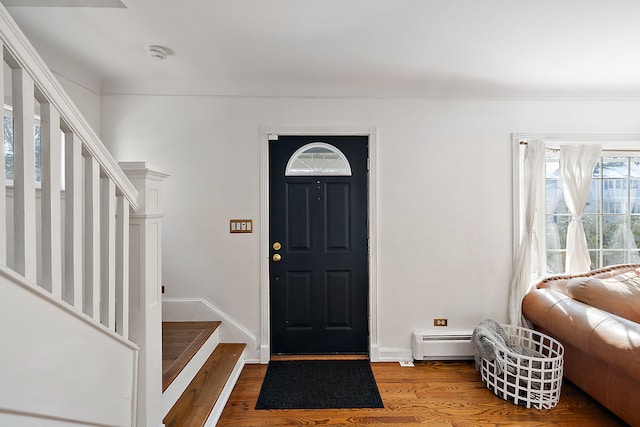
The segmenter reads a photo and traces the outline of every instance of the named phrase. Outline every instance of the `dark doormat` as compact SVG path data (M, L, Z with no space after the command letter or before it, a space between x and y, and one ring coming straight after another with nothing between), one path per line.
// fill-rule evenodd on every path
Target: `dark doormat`
M365 360L301 360L297 361L273 361L269 363L255 409L315 409L338 408L380 408L384 407L369 361Z

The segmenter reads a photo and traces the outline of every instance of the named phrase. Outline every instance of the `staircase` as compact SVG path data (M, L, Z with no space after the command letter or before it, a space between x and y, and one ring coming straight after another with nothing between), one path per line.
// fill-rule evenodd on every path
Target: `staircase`
M0 106L5 118L10 117L12 126L0 148L0 323L12 326L0 329L0 340L3 344L0 396L0 426L160 426L163 418L166 426L194 427L215 425L245 363L245 344L219 344L219 322L168 323L161 329L162 310L161 183L168 175L144 162L117 162L0 2L0 49L3 61L0 67ZM161 364L166 378L160 378Z
M245 363L245 344L220 344L219 332L220 322L162 322L162 347L163 393L162 398L163 422L166 427L208 427L215 426Z

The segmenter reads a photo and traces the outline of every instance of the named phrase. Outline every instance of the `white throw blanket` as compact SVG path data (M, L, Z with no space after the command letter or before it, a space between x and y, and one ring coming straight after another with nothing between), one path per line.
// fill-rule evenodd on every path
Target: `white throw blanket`
M496 362L497 373L500 374L504 368L502 359L496 359L497 350L509 351L507 332L496 321L489 319L484 319L474 330L471 339L471 343L475 352L475 366L478 371L481 367L481 359L491 360Z

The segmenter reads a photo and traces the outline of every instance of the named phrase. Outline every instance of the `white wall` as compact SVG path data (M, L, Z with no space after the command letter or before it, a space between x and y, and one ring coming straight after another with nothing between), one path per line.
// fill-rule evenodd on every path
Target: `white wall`
M70 58L66 52L61 52L53 46L46 43L32 42L35 49L50 69L61 85L76 105L87 121L91 125L98 136L100 136L101 127L100 118L100 110L101 76L86 70L86 69Z
M54 73L55 77L69 96L90 125L91 125L97 135L100 135L100 104L101 102L100 95L94 90L68 79L59 73ZM12 95L11 92L12 83L10 67L4 62L4 79L5 97L10 99Z
M69 80L61 75L56 73L55 76L81 113L92 127L98 136L100 136L100 95L99 95L91 89Z
M433 317L448 317L450 329L470 329L486 317L507 321L507 303L512 265L512 159L511 132L640 133L640 101L616 101L353 99L257 98L126 96L111 95L102 97L102 137L117 160L145 160L172 174L164 183L164 281L167 298L201 297L222 310L254 334L260 337L260 303L259 222L253 234L229 235L227 222L232 218L260 218L260 127L375 127L378 132L378 236L379 342L381 353L398 354L409 351L411 330L432 328Z

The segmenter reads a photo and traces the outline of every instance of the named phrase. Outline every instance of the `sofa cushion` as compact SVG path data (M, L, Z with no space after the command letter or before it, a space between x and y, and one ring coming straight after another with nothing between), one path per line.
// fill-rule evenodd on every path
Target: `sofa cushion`
M603 278L585 277L570 279L567 283L567 291L568 295L575 299L584 303L617 315L640 324L640 276L635 273L635 270L608 278Z

